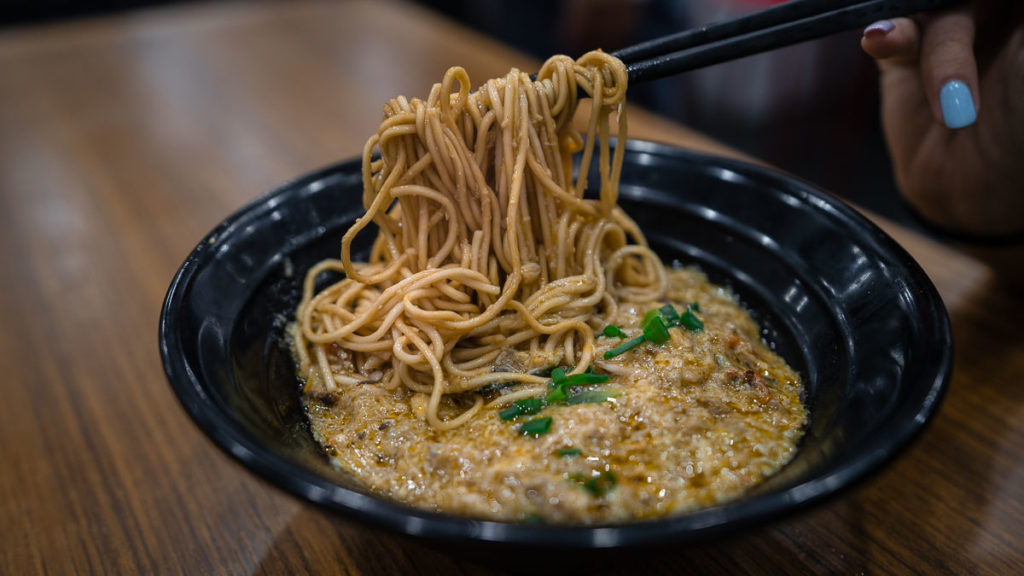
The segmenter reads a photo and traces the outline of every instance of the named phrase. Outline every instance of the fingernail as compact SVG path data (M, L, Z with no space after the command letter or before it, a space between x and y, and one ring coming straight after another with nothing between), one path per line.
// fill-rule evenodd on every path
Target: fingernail
M874 33L876 32L884 35L893 30L895 27L894 23L890 20L881 20L871 24L864 29L863 33L864 37L870 33Z
M953 129L963 128L972 125L977 118L973 97L967 85L958 80L951 80L941 88L939 96L941 110L944 122L948 128Z

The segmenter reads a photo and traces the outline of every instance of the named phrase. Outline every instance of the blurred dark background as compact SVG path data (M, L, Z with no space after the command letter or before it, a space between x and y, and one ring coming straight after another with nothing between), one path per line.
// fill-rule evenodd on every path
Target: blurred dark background
M858 30L795 46L630 88L630 101L662 114L819 185L863 207L910 226L918 227L896 190L879 122L876 74L873 62L860 51ZM769 0L417 0L422 4L542 59L557 52L577 56L595 47L611 51L643 40L748 13L780 2ZM0 11L0 28L41 25L68 19L111 14L179 3L172 0L7 0Z

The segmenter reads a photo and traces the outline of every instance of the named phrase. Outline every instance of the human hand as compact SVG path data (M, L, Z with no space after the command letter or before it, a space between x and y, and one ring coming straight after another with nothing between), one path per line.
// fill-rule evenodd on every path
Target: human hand
M882 120L899 187L907 201L924 218L944 230L974 235L999 236L1024 233L1024 1L977 1L947 11L910 18L899 18L870 25L863 34L862 48L877 61L881 73Z

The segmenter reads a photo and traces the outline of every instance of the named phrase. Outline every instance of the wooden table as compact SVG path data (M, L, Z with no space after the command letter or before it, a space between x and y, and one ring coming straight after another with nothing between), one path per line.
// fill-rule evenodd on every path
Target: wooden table
M389 2L190 4L73 23L0 32L0 375L0 438L3 457L0 477L0 574L116 574L492 573L485 569L353 525L287 495L248 474L199 433L173 395L162 372L156 341L159 308L172 275L195 242L221 219L257 195L306 171L358 154L386 99L398 93L422 95L450 64L462 64L477 82L513 67L535 68L533 60L416 7ZM966 253L883 222L930 274L950 311L957 346L952 388L936 421L898 461L845 495L771 526L659 559L637 558L628 571L639 574L720 573L1024 573L1024 305L1012 290L995 281L991 269ZM632 135L727 153L727 149L677 125L636 111L631 117Z

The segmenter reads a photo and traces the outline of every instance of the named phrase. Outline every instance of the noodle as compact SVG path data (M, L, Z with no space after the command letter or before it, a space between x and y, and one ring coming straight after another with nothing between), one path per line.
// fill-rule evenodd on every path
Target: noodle
M633 221L616 205L624 146L610 150L609 137L613 121L621 144L626 136L625 94L627 82L625 65L597 50L575 61L562 55L546 61L535 81L516 69L471 93L469 75L460 67L451 68L425 101L400 97L388 101L378 132L367 141L363 154L364 213L342 237L340 260L323 261L307 273L294 332L296 354L307 391L336 392L340 383L362 382L390 389L402 386L427 397L425 418L436 429L450 429L468 422L485 404L481 390L498 382L513 383L510 393L494 401L497 405L540 393L546 380L530 372L559 365L574 365L573 374L587 371L595 361L595 331L620 302L657 300L665 292L665 269ZM378 231L366 264L352 262L352 242L373 223ZM580 89L593 100L585 139L572 127ZM597 199L584 198L591 163L597 162L601 188ZM492 367L511 349L527 359L498 374ZM344 273L344 279L316 293L316 279L325 272ZM572 180L572 156L581 151L580 176Z

